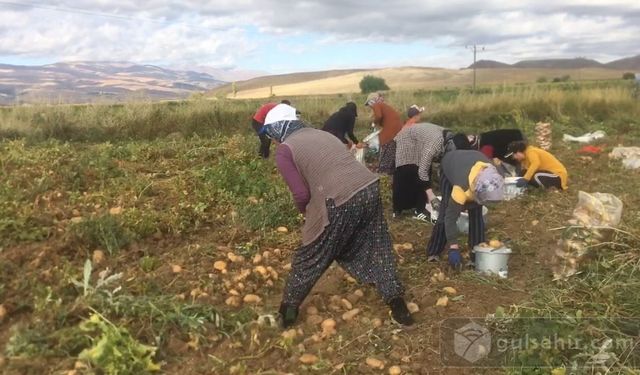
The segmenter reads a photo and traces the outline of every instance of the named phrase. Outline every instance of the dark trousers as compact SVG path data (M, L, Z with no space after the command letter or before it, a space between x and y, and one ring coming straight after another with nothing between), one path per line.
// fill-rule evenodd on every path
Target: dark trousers
M559 176L550 172L544 171L540 171L535 173L533 177L529 182L529 184L535 187L550 188L554 187L558 189L562 190L562 185L561 180Z
M393 211L398 212L407 209L413 209L419 213L424 212L427 202L427 197L426 190L430 187L430 183L423 181L419 178L417 165L405 165L396 168L393 174L392 191Z
M441 171L440 188L442 196L442 200L439 208L438 219L433 228L431 236L427 248L427 252L428 256L440 255L444 250L447 243L445 228L445 213L450 200L453 187L444 174ZM482 206L477 204L471 204L468 210L469 218L469 225L468 244L470 249L481 242L485 242L485 226L482 214Z
M270 153L270 149L271 141L267 136L263 134L259 134L260 131L263 125L254 119L252 119L252 127L255 131L259 138L260 142L259 150L258 152L260 156L264 158L268 158Z

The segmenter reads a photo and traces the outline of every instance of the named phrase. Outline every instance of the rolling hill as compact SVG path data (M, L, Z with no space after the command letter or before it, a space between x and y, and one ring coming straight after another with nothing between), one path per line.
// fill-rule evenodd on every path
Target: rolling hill
M193 93L210 90L225 83L208 74L191 71L172 70L150 65L140 65L124 62L67 62L40 66L24 66L0 64L0 104L29 103L81 103L101 101L125 101L134 97L155 100L184 98Z
M510 68L543 69L575 69L598 68L619 69L640 70L640 55L636 56L617 60L607 63L602 63L595 60L583 58L563 59L546 59L526 60L511 64L490 60L480 60L468 67L470 69L474 68L481 69Z
M394 90L436 89L440 88L469 86L473 81L473 65L465 69L452 69L417 67L408 67L377 69L360 69L297 73L261 77L241 82L235 84L235 95L231 84L219 87L211 92L212 95L240 99L248 99L267 98L273 95L282 96L343 94L360 92L359 82L366 75L374 75L384 78L388 85ZM640 71L640 55L603 64L597 61L583 58L567 59L528 60L510 64L489 60L481 60L476 63L478 84L485 85L507 84L533 82L541 78L551 80L556 77L570 76L572 80L586 80L619 79L624 72L632 70Z

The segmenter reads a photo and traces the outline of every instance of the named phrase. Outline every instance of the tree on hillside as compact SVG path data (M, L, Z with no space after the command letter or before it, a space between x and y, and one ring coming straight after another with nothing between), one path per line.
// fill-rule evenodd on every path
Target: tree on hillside
M627 72L623 73L622 79L627 80L631 80L635 79L635 74L632 72Z
M383 78L370 75L366 75L360 82L359 84L362 94L366 94L378 91L389 90L388 86Z

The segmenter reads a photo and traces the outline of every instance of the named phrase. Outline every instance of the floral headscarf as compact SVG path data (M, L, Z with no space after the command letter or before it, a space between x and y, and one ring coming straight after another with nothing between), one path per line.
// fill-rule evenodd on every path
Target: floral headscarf
M365 103L366 106L371 106L377 103L385 102L383 97L380 93L376 92L374 93L369 94Z
M474 189L476 200L479 204L490 202L502 201L504 197L504 178L497 170L494 166L490 165L481 170L476 179Z
M280 143L284 142L286 138L294 132L305 127L306 127L302 121L298 120L282 120L266 125L265 124L260 132L266 135L270 138Z

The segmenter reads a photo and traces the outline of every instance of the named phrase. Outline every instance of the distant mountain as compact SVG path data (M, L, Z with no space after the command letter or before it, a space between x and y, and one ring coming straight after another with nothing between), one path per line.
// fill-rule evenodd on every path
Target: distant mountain
M625 70L631 70L640 71L640 55L638 55L633 57L625 58L613 61L606 64L605 65L607 68Z
M583 58L561 59L550 59L528 60L518 62L514 64L508 64L496 61L488 60L481 60L469 66L468 68L487 69L512 68L531 69L574 69L601 68L621 70L640 70L640 55L633 57L625 58L604 64L592 59Z
M156 100L185 98L194 93L207 91L226 83L206 73L181 70L173 70L150 65L141 65L125 62L65 62L41 66L23 66L0 64L0 104L27 103L80 103L102 101L125 101L135 98L145 98Z
M476 64L470 64L469 69L473 68L482 69L506 68L512 67L511 66L511 65L497 61L491 60L480 60L475 63Z
M531 60L521 61L514 64L512 66L518 68L541 69L576 69L589 68L602 67L601 63L594 60L583 58L574 58L572 59L557 59L535 60Z

